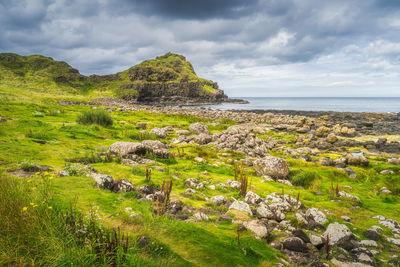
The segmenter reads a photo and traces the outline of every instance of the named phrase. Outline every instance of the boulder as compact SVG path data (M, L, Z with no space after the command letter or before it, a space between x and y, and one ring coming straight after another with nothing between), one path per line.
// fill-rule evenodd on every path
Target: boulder
M118 193L125 192L129 192L134 190L134 185L130 182L126 180L122 179L117 181L116 181L113 186L111 190L112 191Z
M150 134L155 135L160 138L166 138L167 136L167 130L164 128L154 127L156 128L154 128L150 130Z
M368 238L368 239L373 240L375 241L380 239L380 235L376 229L370 229L366 230L366 231L364 235Z
M194 136L193 137L193 141L198 144L203 145L210 143L212 140L212 136L208 134L202 133L199 134Z
M318 162L320 165L325 166L334 166L335 164L335 163L331 158L327 157L322 157L324 158L320 158Z
M189 126L189 130L197 134L209 134L209 130L207 125L205 123L201 122L196 122L198 123L194 123Z
M208 221L209 219L209 218L206 214L201 212L198 212L193 215L193 216L196 221Z
M251 220L253 221L243 222L243 226L252 232L253 232L255 238L260 239L266 239L268 236L268 230L264 222L256 220Z
M365 156L361 155L353 155L349 154L346 156L347 162L350 165L358 165L367 166L369 165L369 161Z
M189 135L191 132L188 130L178 130L175 132L179 135Z
M321 211L316 208L311 208L307 210L305 214L306 218L310 220L311 219L318 223L322 225L329 221L328 220L325 214Z
M217 205L221 205L226 203L226 201L225 197L221 195L216 195L218 196L214 196L210 198L210 202L212 202L216 204Z
M360 199L356 196L350 194L344 191L339 191L338 196L341 197L348 199L352 201L355 201L360 202Z
M283 241L283 248L292 251L305 253L309 250L305 243L304 244L303 240L297 237L289 237Z
M98 188L112 190L112 189L114 185L114 181L112 177L113 176L103 174L95 173L91 173L87 175L92 178L94 179L96 183Z
M251 216L252 216L252 212L249 205L245 202L236 200L229 206L229 210L233 209L236 210L243 212Z
M141 143L133 142L126 142L120 141L115 143L114 143L110 146L109 151L122 157L123 157L129 154L144 154L146 150L145 146Z
M258 159L254 161L254 168L258 176L270 176L276 179L284 179L288 176L289 172L289 165L284 159L277 157L270 156L266 156L266 157Z
M255 205L261 202L262 200L262 198L255 193L251 191L248 191L245 197L245 201L249 204Z
M324 239L328 239L329 236L329 244L332 246L338 245L342 245L351 240L354 239L354 235L347 226L336 222L335 222L328 225L327 229L324 234Z
M310 243L310 240L306 233L301 229L296 229L292 231L292 235L295 237L296 237L300 238L303 242L308 243Z
M146 195L153 194L155 191L156 190L152 187L148 185L144 185L140 187L139 187L138 191L143 194Z
M313 232L310 232L309 237L311 244L315 246L315 247L319 249L323 247L325 245L326 239L322 236Z

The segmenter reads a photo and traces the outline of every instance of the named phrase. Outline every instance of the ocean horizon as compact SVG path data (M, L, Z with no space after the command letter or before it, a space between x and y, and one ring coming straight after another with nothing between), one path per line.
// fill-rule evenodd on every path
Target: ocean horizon
M310 111L325 111L348 112L400 112L400 97L230 97L233 99L242 99L250 102L247 104L225 103L214 105L203 105L200 107L223 110L287 110Z

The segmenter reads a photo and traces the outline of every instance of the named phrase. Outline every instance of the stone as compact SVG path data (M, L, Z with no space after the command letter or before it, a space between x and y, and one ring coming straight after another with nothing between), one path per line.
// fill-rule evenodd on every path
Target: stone
M267 205L263 204L262 204L257 208L256 213L256 214L259 218L274 219L275 217L275 213L271 211Z
M206 160L200 157L195 157L194 160L195 161L199 163L205 163L206 161Z
M311 208L306 211L305 215L307 219L311 219L318 223L322 225L329 221L328 220L325 214L321 211L316 208Z
M144 185L140 187L139 187L138 191L143 194L146 195L153 194L155 191L156 190L152 187L148 185Z
M212 140L212 136L208 134L202 133L194 136L193 137L193 141L198 144L203 145L210 143Z
M358 243L362 246L374 247L378 247L377 243L375 242L377 241L371 240L362 240Z
M217 205L221 205L226 203L226 201L225 197L221 195L216 195L218 196L214 196L210 198L210 202L212 202L216 204Z
M375 241L380 239L380 235L377 230L373 229L370 229L366 230L366 231L364 235L366 235L364 236L371 240L375 240Z
M197 134L209 134L209 130L207 125L205 123L201 122L196 122L198 123L194 123L189 126L189 130Z
M356 196L350 194L344 191L339 191L338 196L341 197L348 199L348 200L360 202L361 200Z
M188 130L178 130L175 132L179 135L189 135L191 132Z
M381 194L385 195L389 195L393 193L385 187L381 187L383 188L379 188L381 189L379 190Z
M264 222L256 220L251 220L253 221L243 222L243 226L252 232L253 232L254 237L258 239L266 239L268 236L268 230Z
M249 205L246 202L240 201L235 200L229 207L229 210L233 209L236 210L243 212L251 216L253 215Z
M146 151L145 147L142 143L132 142L126 142L120 141L115 143L114 143L109 147L109 151L122 157L123 157L129 154L144 154Z
M310 240L306 233L301 229L296 229L292 231L292 235L295 237L297 237L303 240L303 242L308 243L310 243Z
M114 181L112 177L113 176L103 174L95 173L91 173L86 176L92 177L95 181L97 185L97 187L103 189L107 189L112 190L112 189L114 185Z
M392 158L388 160L388 163L395 165L400 165L400 158Z
M247 202L249 204L255 205L261 202L262 200L262 198L255 193L251 191L248 191L246 194L245 198L245 202Z
M258 176L270 176L276 179L286 179L289 173L289 164L283 159L278 157L268 156L263 157L265 158L261 158L254 161L254 168Z
M163 128L156 127L150 130L150 134L155 135L160 138L166 138L167 136L167 130Z
M335 164L335 163L331 158L327 157L322 157L324 158L320 158L318 161L319 164L323 166L334 166Z
M305 253L309 251L308 247L306 245L303 241L303 240L297 237L289 237L283 241L283 248L292 251Z
M193 215L193 216L196 221L208 221L209 219L209 218L206 214L201 212L198 212Z
M325 245L326 239L322 236L313 232L310 232L309 234L309 238L312 245L319 249L323 247Z
M387 241L395 245L400 246L400 239L393 238L389 238L388 236Z
M369 165L369 161L365 156L361 155L355 155L349 154L346 156L347 162L350 165L358 165L367 166Z
M351 220L351 218L347 216L341 216L341 220L342 219L347 222L350 222Z
M334 258L330 261L335 265L333 266L344 267L370 267L370 265L367 265L363 263L357 262L343 262L338 260Z
M115 182L111 190L112 191L116 193L127 192L133 191L134 189L134 185L130 182L124 179L120 179L122 180L115 181Z
M340 245L345 243L353 239L354 239L354 235L347 226L336 222L335 222L328 225L327 229L324 234L324 239L328 239L329 236L329 243L331 246Z

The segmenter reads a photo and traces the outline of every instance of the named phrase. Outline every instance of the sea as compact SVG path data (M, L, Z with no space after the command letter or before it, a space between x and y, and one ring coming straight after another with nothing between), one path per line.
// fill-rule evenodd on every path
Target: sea
M206 108L224 110L287 110L310 111L326 111L349 112L371 112L396 113L400 112L400 97L235 97L238 99L242 99L250 102L246 104L224 103L215 105L206 105L200 106Z

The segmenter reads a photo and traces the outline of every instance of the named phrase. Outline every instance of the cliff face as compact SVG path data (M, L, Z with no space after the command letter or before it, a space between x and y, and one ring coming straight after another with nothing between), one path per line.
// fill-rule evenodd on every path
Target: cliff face
M51 86L60 90L68 90L76 92L87 92L96 90L110 94L122 99L144 103L175 103L184 104L217 103L228 101L228 98L215 82L200 78L196 74L190 62L188 62L184 56L170 53L143 62L117 74L103 75L96 75L86 76L81 74L65 62L56 61L49 57L45 57L40 55L25 56L9 53L0 54L0 83L2 79L4 80L13 81L17 80L23 83L29 81L31 86L35 86L43 88L44 84Z

